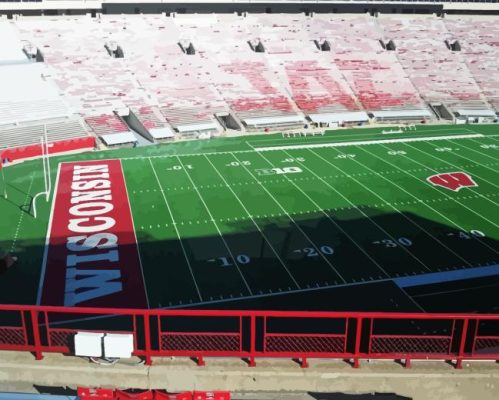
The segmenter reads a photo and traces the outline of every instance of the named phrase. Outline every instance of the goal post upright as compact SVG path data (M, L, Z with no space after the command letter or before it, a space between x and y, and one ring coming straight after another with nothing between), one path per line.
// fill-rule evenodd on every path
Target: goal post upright
M47 178L46 201L48 201L49 200L52 186L51 181L50 161L49 150L48 138L47 133L46 124L44 124L44 129L45 151L45 167L47 171Z
M50 165L49 159L48 154L49 156L48 140L47 136L46 125L44 125L44 135L40 137L40 141L42 160L43 167L44 185L44 191L38 193L34 196L32 201L33 209L33 215L36 220L37 214L36 201L39 196L44 195L47 202L49 201L51 188Z
M5 178L4 166L3 164L4 162L2 153L0 153L0 167L2 178L3 194L5 199L8 199L7 190Z

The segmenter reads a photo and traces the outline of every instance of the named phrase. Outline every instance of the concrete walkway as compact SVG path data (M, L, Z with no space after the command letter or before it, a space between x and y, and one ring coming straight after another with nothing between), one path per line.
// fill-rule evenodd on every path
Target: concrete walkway
M199 390L228 390L234 392L297 392L395 393L418 400L440 399L453 400L499 400L499 364L492 362L464 363L463 370L456 370L451 365L441 362L413 362L412 368L406 369L393 361L362 362L361 368L355 370L345 362L324 360L309 360L310 367L302 370L296 362L286 359L257 359L257 366L251 369L243 360L207 358L205 367L198 367L192 360L184 358L171 359L167 358L153 359L154 365L150 367L137 363L138 359L122 360L114 365L107 366L94 364L85 359L57 354L45 354L44 360L37 362L31 354L18 352L0 352L0 391L26 391L34 385L74 388L78 386L150 389L166 389L171 392Z

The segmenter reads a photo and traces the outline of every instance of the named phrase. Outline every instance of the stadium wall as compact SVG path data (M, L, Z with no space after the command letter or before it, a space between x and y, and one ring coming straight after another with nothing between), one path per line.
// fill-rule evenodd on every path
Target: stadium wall
M89 137L51 142L49 144L49 151L50 155L54 155L80 151L91 150L96 147L96 141L95 137ZM0 153L3 159L12 162L20 161L42 156L42 150L40 144L35 145L30 145L4 149Z
M381 1L358 0L350 1L346 0L328 1L283 1L213 0L198 0L182 2L163 0L151 0L144 2L133 0L75 0L71 1L59 0L26 1L16 0L10 1L0 0L0 13L12 18L14 14L31 15L79 15L88 13L95 17L96 13L113 14L123 13L128 14L186 13L288 13L370 13L425 14L432 13L499 14L499 0L465 1L461 2L420 0L413 1L403 0Z
M278 4L271 2L245 3L205 3L201 2L197 3L127 3L123 3L103 3L102 8L103 13L111 14L122 13L134 14L143 13L147 14L164 12L169 14L174 12L179 14L198 13L242 13L246 12L251 13L303 13L308 14L312 12L319 13L373 13L377 12L386 13L418 13L422 14L442 12L443 8L440 4L402 4L362 3L358 4L346 3L325 3L283 2Z

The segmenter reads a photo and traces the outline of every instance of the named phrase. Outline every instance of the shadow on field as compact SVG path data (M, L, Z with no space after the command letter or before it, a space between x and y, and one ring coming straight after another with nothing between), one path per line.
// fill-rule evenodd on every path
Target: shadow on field
M499 243L487 236L494 233L485 229L468 232L409 213L380 214L378 209L360 207L361 212L352 209L324 214L310 214L293 215L293 222L286 216L227 222L220 229L237 233L199 237L182 234L193 231L191 223L178 221L177 227L183 239L179 241L174 230L170 227L171 240L158 240L163 234L164 225L137 232L142 267L150 308L261 309L296 310L387 311L474 312L495 312L499 307L499 299L496 295L499 280L497 276L471 278L466 276L430 284L413 277L402 291L392 279L491 265L499 255ZM90 307L136 307L145 297L141 276L123 258L106 269L97 262L83 262L77 266L77 273L69 279L70 269L65 264L67 255L72 254L65 246L51 245L49 249L43 289L42 300L48 297L53 300L45 305L63 305L68 293L86 300L76 305ZM0 276L0 303L20 304L27 296L21 293L24 289L37 287L42 269L22 268L29 259L43 256L44 246L20 247L18 263ZM109 250L93 248L78 254L101 254ZM136 244L122 245L119 249L133 250ZM416 296L416 303L408 295ZM478 296L474 287L480 287ZM58 241L65 244L65 237Z
M491 263L499 250L499 242L487 237L490 232L470 233L411 214L379 214L379 210L363 207L363 218L358 218L358 211L346 210L329 216L306 214L293 217L295 222L286 217L255 220L258 229L251 220L232 222L223 227L224 231L231 229L240 233L200 237L184 235L181 243L177 240L156 240L163 233L160 226L137 232L141 261L151 308L168 308L338 311L437 312L490 312L499 306L497 291L499 280L497 276L447 281L429 284L417 279L431 273L466 269ZM65 265L68 250L65 245L50 246L48 257L53 260L47 267L43 289L54 302L44 305L63 305L64 301L75 296L90 299L76 305L88 307L137 308L137 299L144 299L145 293L136 292L142 285L142 276L134 273L128 259L119 260L112 274L94 259L78 264L76 273ZM250 317L160 317L102 316L97 311L84 315L73 313L38 315L38 324L58 329L50 332L42 330L40 339L44 344L51 340L72 351L72 334L63 328L71 328L104 331L132 331L135 324L138 346L144 347L146 319L150 322L152 348L167 346L163 332L207 332L225 334L242 330L241 345L246 348L249 342ZM310 318L304 326L295 318L266 319L260 315L255 322L257 351L263 346L263 331L336 334L348 328L347 346L350 350L355 340L351 333L356 321ZM0 276L0 296L3 303L15 303L26 279L37 279L41 271L33 271L31 276L19 272L25 259L43 253L43 246L25 248L17 254L20 262ZM28 313L0 311L0 324L22 326L23 318L28 331L32 330L32 319ZM380 332L397 330L397 334L410 334L415 330L413 321L383 321L376 324ZM417 326L420 331L449 335L455 327L449 326L449 321L418 321ZM92 249L80 252L96 255L110 249ZM479 328L485 332L497 332L497 324ZM406 285L402 290L392 278L405 279ZM362 329L367 332L369 321L364 319ZM130 251L136 247L134 243L126 245ZM182 224L180 220L177 227L182 235ZM472 343L466 343L466 351Z

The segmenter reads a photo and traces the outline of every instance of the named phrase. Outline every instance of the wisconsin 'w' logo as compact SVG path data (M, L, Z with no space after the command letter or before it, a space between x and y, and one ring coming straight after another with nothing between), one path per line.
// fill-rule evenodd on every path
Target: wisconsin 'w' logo
M469 174L462 172L451 172L449 173L445 173L433 175L427 178L427 181L436 186L440 186L445 188L456 192L463 188L468 187L477 187L478 185Z

